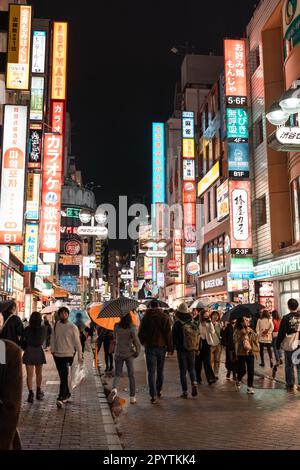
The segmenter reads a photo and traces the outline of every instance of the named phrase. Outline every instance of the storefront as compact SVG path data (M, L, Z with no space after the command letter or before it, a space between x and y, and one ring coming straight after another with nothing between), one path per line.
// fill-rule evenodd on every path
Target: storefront
M287 314L287 301L292 298L300 299L300 255L294 255L266 263L258 265L254 268L256 297L257 301L269 309L278 309L281 315Z
M24 283L24 279L22 275L16 271L13 271L13 297L17 304L17 308L20 318L24 318L25 314Z
M212 297L213 300L226 301L227 299L227 274L226 270L222 270L224 271L219 271L212 274L206 274L198 277L199 288L198 293L199 291L199 297Z
M176 300L181 299L183 299L185 294L185 286L182 284L171 284L173 285L166 286L165 290L166 296L166 301L170 307L174 307L172 306L175 305Z
M255 303L255 299L254 280L239 279L241 280L232 280L228 272L227 279L228 293L229 301L237 303Z

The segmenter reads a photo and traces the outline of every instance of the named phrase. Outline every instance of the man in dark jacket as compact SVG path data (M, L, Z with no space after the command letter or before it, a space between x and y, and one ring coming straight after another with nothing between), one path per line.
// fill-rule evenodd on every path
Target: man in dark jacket
M200 334L198 324L193 320L192 313L189 312L188 307L184 302L178 308L175 314L176 316L176 320L173 326L172 332L173 338L173 345L177 352L177 357L180 373L180 378L182 389L182 398L188 398L188 391L186 375L189 373L192 386L192 395L193 397L197 396L197 381L195 369L195 355L199 347ZM192 345L188 348L186 336L190 330L197 343L195 349L192 349ZM183 329L189 327L186 331Z
M276 346L278 350L279 350L283 341L286 337L295 333L299 332L300 328L300 313L298 310L299 305L297 299L290 299L287 304L288 305L289 313L282 318L279 329L278 333ZM292 358L294 351L285 351L285 370L286 386L288 391L293 391L294 387L295 380L294 371L294 366ZM300 390L300 363L296 365L297 369L298 379L298 390ZM298 346L294 349L296 350Z
M0 450L16 450L21 448L21 445L17 428L21 404L22 390L22 370L21 349L13 342L6 340L0 340L0 419Z
M145 350L148 373L148 380L151 399L151 403L157 403L157 397L162 397L163 374L166 351L173 352L171 328L171 322L169 316L159 308L159 303L155 300L153 300L150 305L141 321L139 332L138 334L141 344L145 346ZM155 382L156 368L157 370L157 378Z

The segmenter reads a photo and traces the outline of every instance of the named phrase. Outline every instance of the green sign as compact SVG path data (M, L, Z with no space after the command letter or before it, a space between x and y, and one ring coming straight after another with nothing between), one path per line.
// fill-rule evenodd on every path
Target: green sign
M248 114L247 110L240 108L227 108L226 112L227 122L227 138L240 142L247 142L249 137L248 126Z
M264 278L288 275L294 273L300 272L300 255L296 255L287 258L256 266L254 270L255 278Z
M71 218L75 218L79 219L79 217L80 209L78 208L66 208L66 216Z
M231 267L230 278L233 280L244 280L242 279L248 280L253 278L254 276L253 262L253 258L233 258L232 256L231 261Z

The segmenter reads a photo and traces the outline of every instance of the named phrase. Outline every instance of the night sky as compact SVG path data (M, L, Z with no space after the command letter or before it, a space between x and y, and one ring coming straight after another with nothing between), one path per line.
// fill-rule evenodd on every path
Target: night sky
M82 170L85 184L92 181L103 186L96 193L98 203L112 202L121 194L151 198L151 121L164 121L172 114L175 84L179 77L182 57L170 53L171 46L183 45L187 42L195 46L195 52L205 54L212 52L222 54L223 37L242 37L252 15L254 6L259 0L178 1L160 0L141 1L130 0L122 2L98 0L82 2L55 0L31 0L35 17L68 21L70 27L68 81L68 110L71 114L72 124L72 154L77 156L77 167Z

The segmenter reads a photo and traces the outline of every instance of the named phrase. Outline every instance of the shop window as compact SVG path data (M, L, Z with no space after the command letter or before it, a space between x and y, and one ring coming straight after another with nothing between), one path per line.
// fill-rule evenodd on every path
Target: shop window
M288 310L287 303L290 298L294 298L298 299L300 297L299 280L300 279L293 279L295 280L285 281L280 281L279 285L280 299L280 314L283 315L288 314Z
M207 193L207 223L210 223L211 221L211 195L209 190Z
M219 268L219 255L218 251L219 251L218 243L218 239L215 239L214 242L214 270L218 270Z
M220 236L222 237L219 237L219 268L221 269L225 267L224 247L224 236Z
M254 148L256 148L264 141L263 122L262 117L260 117L253 125L253 140Z
M213 243L211 243L213 242L209 243L208 254L208 258L209 272L213 272L214 271L213 260Z
M208 103L206 103L205 108L205 131L208 128L209 124L209 116Z
M267 223L267 219L266 202L266 195L263 195L263 196L255 200L255 207L256 227L257 229Z
M292 183L292 196L293 218L293 226L294 238L294 242L296 242L300 241L300 177L297 177Z

